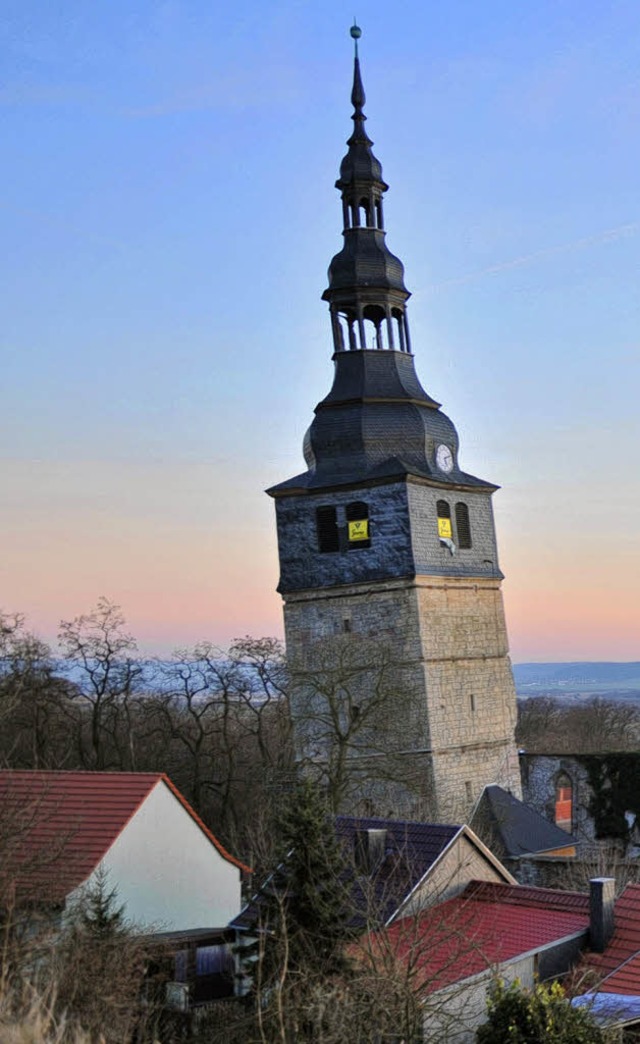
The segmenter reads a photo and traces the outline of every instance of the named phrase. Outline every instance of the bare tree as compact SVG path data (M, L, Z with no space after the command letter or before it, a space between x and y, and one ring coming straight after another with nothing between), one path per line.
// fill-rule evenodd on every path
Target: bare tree
M78 754L84 767L102 770L109 768L135 769L137 765L136 731L132 728L131 702L142 674L142 664L136 659L137 645L135 639L125 630L126 622L120 607L101 597L94 609L69 621L61 621L58 638L65 658L71 665L87 727L79 737Z
M516 734L517 743L532 752L584 754L617 751L636 750L640 739L640 709L633 704L603 698L598 696L576 702L567 703L551 696L537 696L518 701L518 722Z
M159 693L154 700L154 715L164 734L168 761L173 769L172 776L200 813L229 841L245 841L252 824L260 821L269 802L269 790L278 776L291 771L292 757L287 699L284 694L284 664L281 645L272 639L244 639L233 644L228 653L209 643L201 643L190 650L178 650L170 660L159 664Z
M63 767L68 757L67 729L68 725L66 715L70 709L71 686L57 674L50 648L36 636L27 630L23 617L18 614L0 614L0 760L6 765L18 768L40 768Z
M340 640L334 637L328 642L316 641L310 648L304 662L292 666L289 696L299 762L326 786L332 808L336 811L355 800L363 806L384 802L387 815L399 805L428 799L428 770L406 754L427 747L425 719L415 685L413 666L401 660L392 644L348 633Z

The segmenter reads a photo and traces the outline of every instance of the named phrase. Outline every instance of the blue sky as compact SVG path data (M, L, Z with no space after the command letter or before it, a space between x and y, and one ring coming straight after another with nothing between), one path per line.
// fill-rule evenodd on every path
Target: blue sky
M85 611L103 594L120 603L145 648L162 649L204 637L223 642L240 633L281 633L273 509L262 489L300 470L302 435L331 381L329 322L321 297L329 260L340 246L340 205L333 185L349 131L352 10L337 2L154 3L4 2L0 34L4 65L0 89L2 196L0 478L7 499L0 519L2 604L25 612L43 634L54 635L57 619ZM500 483L495 506L514 659L638 659L640 626L639 324L640 8L632 2L398 3L394 9L372 0L358 14L369 131L390 186L385 211L389 245L405 262L413 346L422 382L458 425L463 467Z

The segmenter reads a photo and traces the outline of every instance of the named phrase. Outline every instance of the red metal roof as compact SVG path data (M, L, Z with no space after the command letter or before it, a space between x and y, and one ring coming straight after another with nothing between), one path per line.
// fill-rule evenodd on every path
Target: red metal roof
M3 836L0 842L1 882L5 890L11 883L22 899L58 902L89 876L150 793L160 782L165 783L223 857L243 870L248 870L227 852L165 775L158 773L27 771L0 770L0 829Z
M415 977L416 989L432 992L530 952L538 951L557 941L587 930L589 922L589 897L578 893L478 882L472 882L461 895L412 917L399 920L384 932L372 933L367 939L367 948L374 954L388 950L403 962Z
M609 977L601 988L605 992L633 993L640 995L640 884L632 884L627 886L622 894L615 902L615 927L613 935L603 954L590 954L588 960L589 965L602 974ZM619 984L626 984L624 989L611 989L611 981L615 981L611 975L615 970L620 976ZM637 956L638 960L630 961Z

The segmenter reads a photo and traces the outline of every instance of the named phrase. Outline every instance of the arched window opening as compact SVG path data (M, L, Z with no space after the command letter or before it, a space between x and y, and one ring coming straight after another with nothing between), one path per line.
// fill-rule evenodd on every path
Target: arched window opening
M397 333L399 346L401 351L405 352L407 351L403 318L403 314L401 310L395 307L392 311L392 316L396 323Z
M363 311L363 318L365 322L366 338L366 346L375 349L384 349L389 347L386 339L388 335L385 329L385 311L379 306L367 305Z
M367 503L361 502L352 502L346 506L345 512L347 523L347 533L349 550L361 550L371 547L370 532L369 511Z
M469 514L467 503L460 502L455 505L455 512L456 524L458 547L462 549L470 549L472 545Z
M449 503L443 500L438 500L436 506L438 530L438 536L442 539L452 540L452 535L451 510Z
M333 506L324 506L316 508L316 527L318 543L318 548L321 553L337 552L340 548L339 537L339 533L337 521L337 509Z
M377 229L384 229L383 221L382 200L377 200L375 205L377 221Z
M362 198L359 202L358 208L362 219L361 224L365 227L369 227L371 224L370 218L371 214L370 207L370 201L366 198Z
M348 325L345 316L333 311L331 312L334 346L334 350L337 352L345 351L348 343Z
M346 200L342 199L343 217L343 224L345 229L349 229L351 226L350 213L349 206Z
M355 350L358 348L355 331L355 317L349 312L343 311L334 313L333 314L335 318L334 333L334 342L336 351Z
M569 775L563 772L559 774L556 779L555 796L555 824L562 829L570 833L573 828L573 786Z

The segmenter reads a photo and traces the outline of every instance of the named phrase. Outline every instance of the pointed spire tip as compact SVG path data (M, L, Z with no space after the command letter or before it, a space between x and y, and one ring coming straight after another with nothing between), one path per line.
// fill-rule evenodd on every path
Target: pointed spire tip
M358 41L362 35L362 30L357 24L354 16L354 22L350 29L350 34L354 42L355 53L355 57L358 58Z

